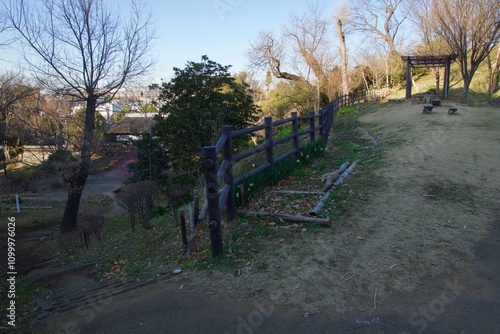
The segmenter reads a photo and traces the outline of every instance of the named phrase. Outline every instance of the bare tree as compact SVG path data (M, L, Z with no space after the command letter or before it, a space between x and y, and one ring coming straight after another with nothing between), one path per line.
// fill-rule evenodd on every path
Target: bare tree
M431 5L428 10L428 15L432 18L429 23L435 33L444 39L448 44L453 52L458 55L458 60L460 64L462 78L464 82L461 101L463 103L467 103L470 84L474 75L482 61L484 61L499 42L500 40L500 2L496 0L432 0Z
M306 13L291 16L290 23L283 27L283 32L278 38L273 32L261 32L255 41L251 43L251 48L248 54L251 66L255 69L263 71L269 70L274 77L292 81L300 84L311 92L311 96L315 96L317 110L320 105L322 96L329 99L333 98L336 92L331 82L334 77L331 72L334 61L329 38L329 26L323 15L320 7L310 5Z
M344 3L339 6L333 13L333 17L336 22L337 29L337 33L340 44L341 73L342 81L342 94L348 94L350 90L349 87L348 64L347 48L346 43L346 34L352 32L352 26L350 23L352 12L350 5L348 3Z
M386 52L388 51L382 47L384 46L371 40L371 43L368 43L356 53L357 63L365 65L360 68L361 73L366 89L373 88L380 88L387 85L388 76L387 73L388 64Z
M0 76L0 143L3 147L0 153L0 157L3 162L3 167L5 175L7 178L6 159L10 159L9 148L19 140L18 133L13 125L16 119L16 107L22 101L35 94L38 90L34 87L26 83L26 79L19 74L11 73L7 73Z
M405 39L403 35L403 31L404 23L409 15L411 9L411 1L407 0L354 0L351 4L352 12L350 16L350 23L355 31L365 35L364 43L376 44L378 48L387 50L385 58L386 86L389 87L393 84L398 82L400 75L403 71L404 65L400 57L400 51L404 46ZM406 3L410 4L407 7L402 5Z
M283 62L286 61L286 48L284 40L276 37L274 33L266 31L261 31L254 42L251 43L251 48L247 55L250 61L251 67L260 70L269 69L273 76L277 78L297 82L309 88L312 88L312 84L307 80L301 76L293 73L288 72L283 69Z
M7 17L5 12L0 10L0 48L3 48L8 46L13 43L14 39L9 35L6 33L8 32L10 27L8 18Z
M85 103L85 119L79 154L79 163L68 180L69 186L68 197L60 228L62 234L76 228L81 195L89 174L94 146L94 138L96 107L100 104L111 100L116 91L128 81L144 75L154 62L148 55L155 37L151 24L151 16L140 3L132 2L130 19L126 20L115 13L101 0L11 0L6 6L7 18L19 35L27 52L24 56L37 79L44 84L45 88L55 93L69 96Z
M384 41L392 54L398 54L398 45L400 41L399 37L403 23L409 15L411 8L400 6L407 0L356 0L352 2L352 8L353 12L351 18L351 22L357 31L364 32Z
M499 88L499 83L500 61L500 47L497 47L497 52L496 57L494 61L493 62L491 58L491 54L490 54L487 59L489 75L488 93L489 95L493 95Z
M158 191L157 184L153 181L141 181L119 188L115 193L117 196L119 205L126 209L129 213L131 220L131 224L132 230L135 230L136 215L138 215L141 225L146 229L150 228L149 222L153 215L153 210L154 202L158 195Z

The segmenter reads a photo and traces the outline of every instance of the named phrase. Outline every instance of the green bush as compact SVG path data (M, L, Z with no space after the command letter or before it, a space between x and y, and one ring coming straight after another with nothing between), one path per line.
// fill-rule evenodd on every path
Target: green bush
M292 132L292 125L288 125L282 128L282 129L278 131L274 137L275 141L277 139L279 139L291 134Z
M435 85L431 85L428 89L428 92L432 94L437 94L438 92L438 90L436 86Z
M339 109L338 116L349 115L354 115L358 113L358 108L356 107L343 107Z
M354 127L355 124L357 119L358 112L358 108L356 107L342 107L338 112L335 120L335 124L341 126L343 126L345 129Z
M257 174L244 180L242 183L244 188L245 196L245 200L248 201L266 187L275 184L301 166L305 166L312 162L316 158L321 156L324 154L326 145L323 140L318 140L314 142L306 144L300 149L299 158L292 156L287 158ZM240 207L241 201L239 191L236 191L236 205Z

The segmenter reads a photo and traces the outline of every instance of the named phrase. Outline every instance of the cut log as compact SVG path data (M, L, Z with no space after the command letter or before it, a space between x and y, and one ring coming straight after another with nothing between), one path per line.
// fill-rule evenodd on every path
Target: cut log
M353 162L345 172L333 183L334 188L335 187L341 184L349 175L354 169L358 163L360 161L358 160L354 162Z
M331 191L334 189L344 181L349 175L356 166L357 165L359 161L355 161L355 162L351 164L347 170L336 180L335 181L332 186L330 190L328 190L315 207L310 211L310 215L313 216L317 216L324 205L325 200L329 197Z
M327 192L333 185L334 181L335 181L341 176L336 172L332 172L327 175L325 179L325 185L322 190L323 193Z
M330 193L329 191L324 194L324 195L315 207L311 210L310 215L315 216L316 216L320 213L319 212L323 207L327 198L329 197Z
M326 183L322 191L324 193L328 191L331 187L333 185L334 181L338 179L342 173L344 173L346 169L350 166L350 162L346 162L343 164L335 171L325 174L322 175L322 181Z
M246 215L266 216L268 217L279 218L287 221L299 223L307 223L305 224L314 223L319 224L323 226L331 226L331 222L327 219L321 218L314 218L302 216L285 214L271 213L263 212L259 211L255 211L239 210L238 213Z
M356 127L365 134L372 142L375 147L379 146L379 144L376 139L372 136L365 130L359 126Z
M350 166L350 161L349 163L348 161L343 164L336 170L332 172L328 173L322 175L322 181L324 182L329 175L336 173L340 175L341 174Z

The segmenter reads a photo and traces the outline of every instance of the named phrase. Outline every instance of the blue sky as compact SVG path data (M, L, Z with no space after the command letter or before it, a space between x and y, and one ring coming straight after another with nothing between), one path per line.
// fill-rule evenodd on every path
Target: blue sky
M248 62L245 53L250 49L250 41L255 39L260 31L269 30L279 33L285 23L289 22L291 15L304 13L308 8L308 0L144 0L151 9L157 33L159 37L155 44L154 53L157 57L157 63L152 74L146 79L147 83L155 82L159 83L161 79L169 81L173 74L173 67L184 68L187 61L199 61L202 55L206 55L212 60L224 65L232 65L231 72L236 73L247 69ZM19 52L14 48L0 51L0 70L14 69L19 58ZM338 0L310 0L314 4L318 3L320 8L324 8L326 17L331 17L332 11ZM110 0L119 6L123 18L127 16L128 1L118 0Z
M308 4L306 0L209 0L161 1L156 0L150 2L159 36L155 49L158 57L158 62L154 77L169 80L173 74L172 67L183 68L187 61L199 61L205 53L210 59L225 65L232 65L232 72L237 72L245 70L248 64L245 54L250 49L250 41L254 40L260 31L264 30L281 31L282 26L289 21L291 14L299 14L307 10ZM330 15L335 1L321 0L317 2L325 8L326 15Z

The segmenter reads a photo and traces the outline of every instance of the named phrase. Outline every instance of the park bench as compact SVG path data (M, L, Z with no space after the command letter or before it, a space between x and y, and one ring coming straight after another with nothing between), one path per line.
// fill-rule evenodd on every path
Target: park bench
M432 100L432 105L435 106L440 106L441 104L441 100L437 97L433 97Z
M423 113L431 113L433 109L433 106L431 105L424 105L423 108Z

